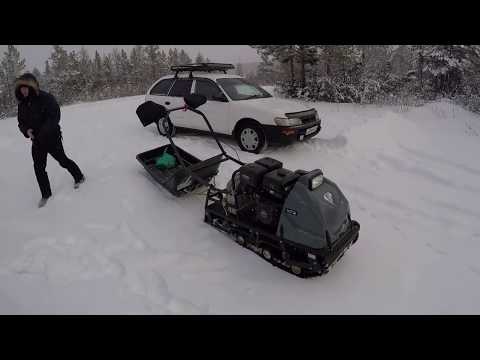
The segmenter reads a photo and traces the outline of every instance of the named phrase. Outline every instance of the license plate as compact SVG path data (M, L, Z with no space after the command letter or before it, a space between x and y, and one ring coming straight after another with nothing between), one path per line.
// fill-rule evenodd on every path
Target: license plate
M305 134L308 135L309 135L315 132L318 128L318 126L314 126L314 127L307 129Z

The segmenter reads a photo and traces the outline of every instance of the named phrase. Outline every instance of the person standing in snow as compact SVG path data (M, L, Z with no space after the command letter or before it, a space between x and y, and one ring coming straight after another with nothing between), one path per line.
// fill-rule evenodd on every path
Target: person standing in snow
M15 95L18 101L18 126L23 135L32 140L32 146L31 150L36 178L40 188L42 196L38 206L43 207L52 195L50 184L46 170L47 160L47 155L50 154L63 168L67 169L74 179L74 187L78 188L80 184L84 182L85 178L77 164L66 156L62 142L62 133L59 123L61 114L59 106L54 96L40 89L36 77L28 72L16 79L15 88Z

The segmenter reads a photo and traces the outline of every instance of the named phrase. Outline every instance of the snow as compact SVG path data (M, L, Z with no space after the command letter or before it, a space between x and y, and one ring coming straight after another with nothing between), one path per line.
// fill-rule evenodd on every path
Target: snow
M308 141L281 148L270 148L261 156L236 151L246 163L265 155L277 158L292 170L320 168L339 185L351 203L352 216L361 223L360 239L327 276L305 280L297 278L272 266L203 222L203 196L198 194L178 199L154 183L135 159L134 155L168 142L156 134L154 126L143 128L135 115L135 110L145 97L141 96L68 106L61 110L66 153L77 161L88 179L78 190L73 190L73 178L50 157L48 168L54 196L44 209L35 208L40 195L34 176L28 141L18 131L15 117L0 121L0 203L0 314L461 314L480 313L480 207L480 164L477 160L479 150L480 117L445 101L409 108L314 103L323 121L323 128L319 135ZM179 135L177 144L202 159L217 154L216 142L203 136ZM225 185L236 164L229 162L222 165L216 184ZM228 145L225 149L235 157L235 152Z

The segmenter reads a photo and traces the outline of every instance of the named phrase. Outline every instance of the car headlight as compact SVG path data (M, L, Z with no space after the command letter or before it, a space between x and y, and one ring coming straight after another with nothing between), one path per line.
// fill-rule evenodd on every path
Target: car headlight
M310 190L314 190L320 186L323 182L324 179L323 174L320 174L310 179Z
M314 190L323 184L323 174L322 170L314 170L316 174L312 177L309 180L309 184L310 190Z
M297 118L289 118L277 117L275 118L274 119L274 123L275 122L277 126L294 126L301 125L302 123L301 119Z

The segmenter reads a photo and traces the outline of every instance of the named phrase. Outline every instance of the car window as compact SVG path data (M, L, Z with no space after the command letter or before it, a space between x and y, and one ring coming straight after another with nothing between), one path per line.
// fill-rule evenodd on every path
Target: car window
M167 95L169 91L174 80L173 78L169 78L171 79L167 79L163 80L156 84L150 92L151 95Z
M193 80L191 79L177 79L175 83L170 91L169 96L176 97L183 97L189 94L190 94L191 89Z
M259 86L249 82L244 79L240 78L221 78L216 80L217 82L229 96L232 100L245 100L255 98L268 98L273 96Z
M206 96L207 100L213 100L214 95L215 96L222 96L223 94L220 89L213 81L202 79L196 79L195 92L195 94L200 94Z
M261 92L256 88L252 86L250 86L246 84L241 84L234 86L237 93L238 94L244 95L247 96L258 95L262 95L262 92Z

